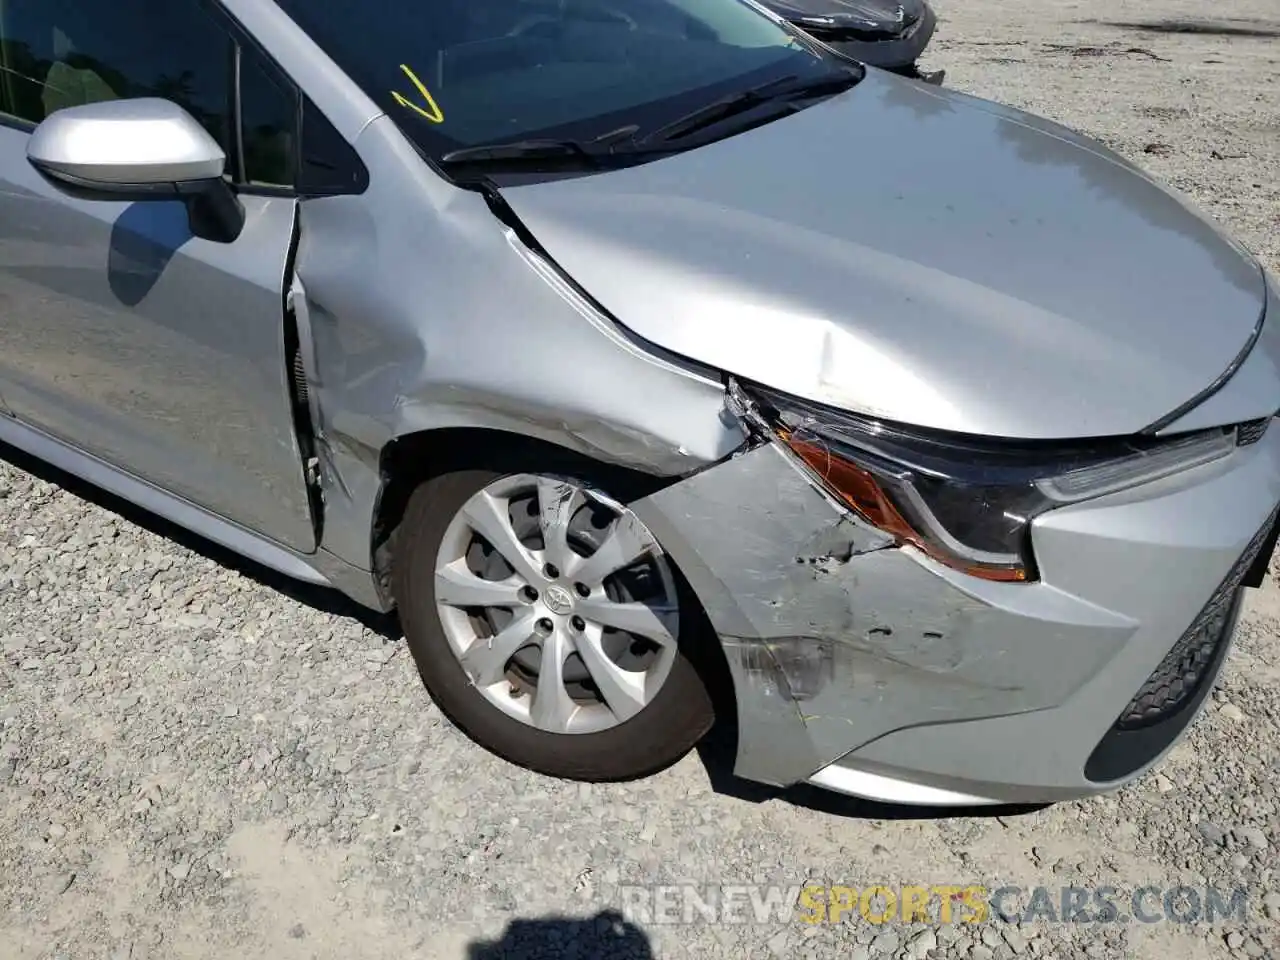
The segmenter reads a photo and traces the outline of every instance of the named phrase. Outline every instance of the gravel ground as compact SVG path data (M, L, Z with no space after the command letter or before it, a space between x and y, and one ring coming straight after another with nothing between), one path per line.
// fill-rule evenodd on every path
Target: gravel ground
M0 463L0 958L236 958L685 957L1280 957L1280 802L1276 785L1280 770L1280 585L1253 593L1236 649L1209 710L1159 772L1115 796L1001 817L925 817L801 791L781 796L731 783L714 749L643 783L584 787L529 775L486 754L452 729L427 699L395 630L334 598L279 581L8 452ZM1193 197L1280 270L1280 13L1273 0L1167 0L1113 5L1096 0L939 0L942 23L928 65L948 68L948 85L1031 109L1096 135ZM622 884L936 883L1037 886L1248 885L1248 919L1210 923L968 925L624 924L606 912L623 904ZM1105 20L1156 22L1210 17L1252 36L1104 25Z

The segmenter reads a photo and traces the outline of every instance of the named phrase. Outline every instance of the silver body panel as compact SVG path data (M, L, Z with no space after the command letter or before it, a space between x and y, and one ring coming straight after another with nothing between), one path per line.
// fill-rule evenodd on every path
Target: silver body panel
M1280 289L1272 278L1268 280L1268 314L1253 348L1231 375L1216 391L1168 424L1161 433L1172 434L1201 429L1226 423L1237 423L1274 413L1273 407L1279 408L1276 384L1280 381L1280 325L1274 318L1280 311Z
M612 174L508 189L504 195L551 255L626 326L664 348L806 398L913 425L1010 438L1091 437L1139 431L1206 388L1231 364L1260 318L1264 299L1261 272L1248 253L1227 243L1207 220L1102 147L1041 121L951 92L871 70L851 91L789 117L690 152Z
M282 327L283 284L296 213L294 200L245 196L246 228L234 244L218 244L191 236L186 210L179 201L136 203L71 198L50 184L26 161L27 134L0 127L0 387L11 412L38 429L295 550L311 552L316 545L287 395Z
M1221 461L1148 486L1047 513L1032 528L1042 580L1034 584L985 583L940 566L908 548L900 550L816 492L792 461L775 446L761 447L632 505L679 561L724 642L738 697L740 775L781 785L809 779L836 763L924 788L953 791L965 802L1051 800L1103 791L1113 785L1088 781L1081 772L1092 749L1190 622L1280 499L1280 432L1270 430L1264 440Z
M221 1L317 106L370 172L363 193L308 199L242 195L247 223L232 244L192 238L182 205L77 199L56 189L27 162L30 131L0 126L0 438L265 565L386 610L374 544L389 451L407 440L443 436L489 446L520 436L669 482L631 505L690 582L722 642L737 693L740 775L779 786L802 781L891 800L955 803L1057 799L1116 787L1084 777L1085 757L1200 608L1280 498L1280 432L1211 465L1041 516L1032 529L1042 579L1029 585L978 580L926 559L842 510L775 444L754 445L726 405L726 372L849 410L970 434L1047 439L1132 433L1181 411L1166 433L1271 416L1280 405L1280 337L1272 310L1247 356L1240 353L1264 315L1265 283L1252 259L1176 198L1097 144L1029 115L874 72L844 95L746 133L640 167L501 190L519 222L503 221L484 197L442 179L381 110L271 2ZM296 324L318 480L310 492L291 402L284 330Z
M659 475L678 475L698 469L727 455L744 441L740 426L724 410L724 392L720 383L643 352L563 282L515 233L497 220L479 194L447 186L426 165L385 117L367 127L356 144L373 172L370 189L362 195L309 201L304 205L296 272L306 289L325 462L339 489L357 492L351 499L340 493L338 514L326 523L326 541L338 555L368 560L369 530L378 489L378 454L395 438L426 431L470 426L530 436L612 463ZM520 351L484 349L510 336L516 324L531 330Z

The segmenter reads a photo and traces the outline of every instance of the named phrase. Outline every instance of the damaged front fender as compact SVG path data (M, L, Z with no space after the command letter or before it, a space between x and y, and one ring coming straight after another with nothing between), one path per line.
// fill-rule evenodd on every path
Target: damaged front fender
M318 198L303 202L296 270L305 299L301 312L325 500L324 548L347 562L372 570L371 539L382 477L381 454L396 439L442 429L469 428L535 438L602 461L659 477L684 476L728 456L745 442L741 427L727 409L721 380L643 348L625 336L521 231L500 220L482 193L453 187L431 171L385 116L367 126L356 144L370 172L370 187L359 195Z

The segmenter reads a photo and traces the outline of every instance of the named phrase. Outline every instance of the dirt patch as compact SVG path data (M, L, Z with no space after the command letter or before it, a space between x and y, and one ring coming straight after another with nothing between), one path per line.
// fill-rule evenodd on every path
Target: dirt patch
M1113 21L1089 21L1112 27L1155 33L1275 39L1280 37L1280 23L1218 20L1156 20L1131 22Z

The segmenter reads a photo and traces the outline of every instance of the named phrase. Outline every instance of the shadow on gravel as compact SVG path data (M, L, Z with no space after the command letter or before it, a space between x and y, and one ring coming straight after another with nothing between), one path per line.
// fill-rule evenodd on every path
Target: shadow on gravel
M295 580L253 562L217 544L159 517L4 443L0 443L0 458L16 468L63 489L84 500L156 535L165 538L222 566L233 570L298 602L325 613L355 619L372 631L392 641L400 640L402 634L396 616L376 613L353 602L335 590Z
M1263 21L1166 20L1131 22L1107 21L1091 21L1106 26L1153 33L1172 34L1185 34L1275 39L1280 37L1280 24Z
M605 911L592 918L583 920L559 917L551 917L533 920L519 919L511 922L500 940L472 943L468 948L467 960L520 960L547 957L566 957L599 958L603 960L653 960L655 955L647 935L616 912Z
M980 817L985 818L1009 818L1030 814L1046 808L1049 804L1032 804L966 807L936 807L897 805L859 799L803 784L787 788L777 788L737 778L732 772L736 750L736 733L731 727L717 726L697 747L698 754L708 774L712 787L718 793L755 804L777 799L795 806L840 817L868 820L931 820Z

